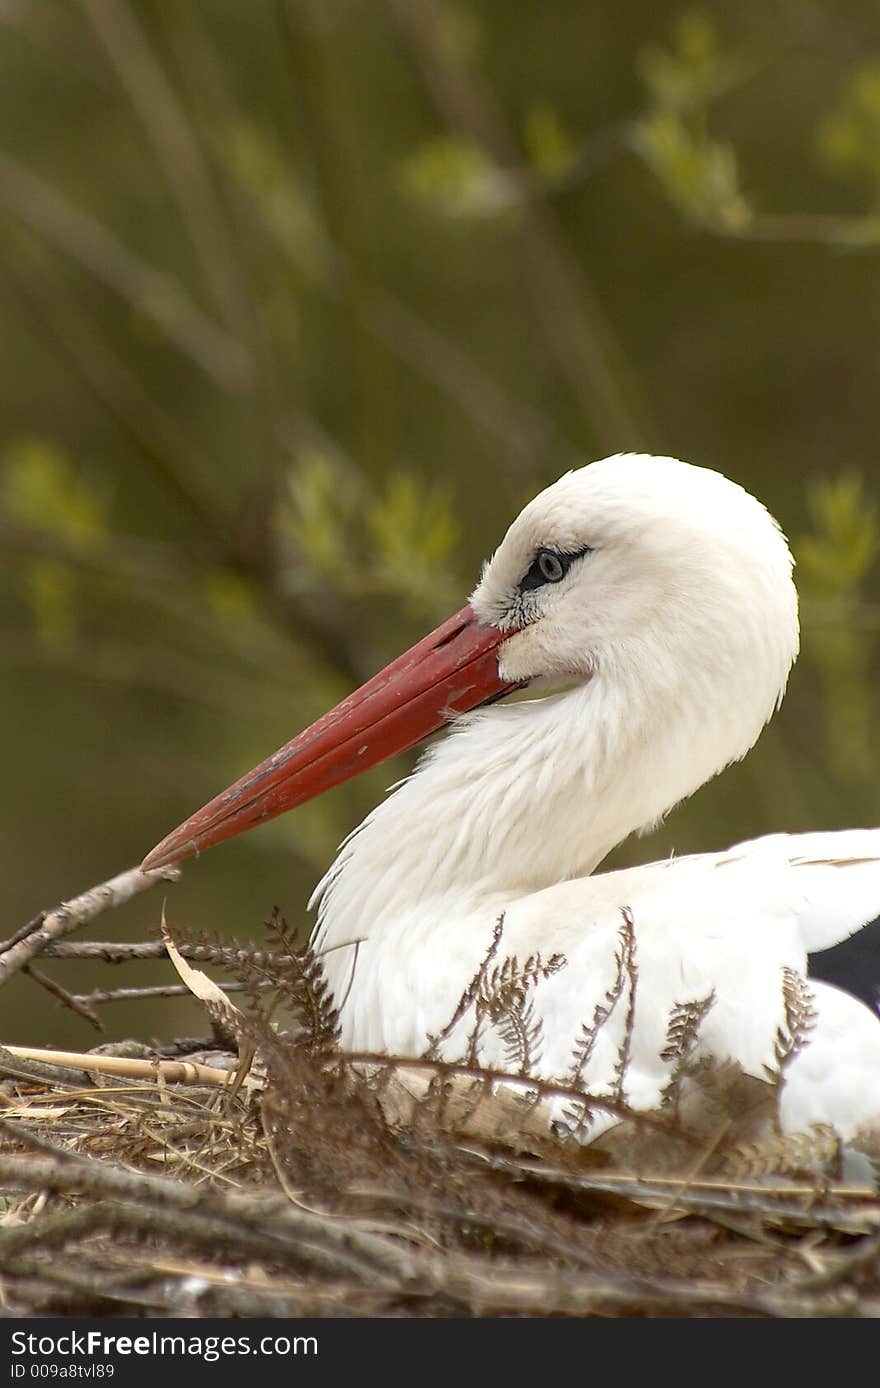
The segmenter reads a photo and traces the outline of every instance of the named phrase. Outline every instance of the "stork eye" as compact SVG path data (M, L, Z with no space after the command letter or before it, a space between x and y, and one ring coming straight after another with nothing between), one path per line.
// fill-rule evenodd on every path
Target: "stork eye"
M547 582L558 582L565 575L566 567L560 557L551 550L543 550L538 556L537 562L540 572Z
M535 589L547 583L558 583L565 576L574 560L589 551L589 546L575 553L563 553L550 548L543 548L539 550L534 561L520 583L519 588L521 592Z

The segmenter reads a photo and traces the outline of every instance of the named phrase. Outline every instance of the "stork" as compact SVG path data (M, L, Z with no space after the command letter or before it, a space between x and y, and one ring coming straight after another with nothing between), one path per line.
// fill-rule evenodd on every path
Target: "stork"
M578 1078L594 1094L609 1094L627 1032L626 1100L635 1109L655 1108L671 1078L664 1042L673 1009L700 1004L698 1053L765 1076L783 1018L783 980L805 978L808 955L846 939L880 911L880 829L769 836L724 850L591 876L609 851L631 833L649 830L676 804L749 750L781 701L800 642L792 560L784 535L760 501L719 473L669 458L624 453L568 473L533 499L514 521L461 611L171 833L145 860L145 869L176 862L294 807L451 724L449 734L426 750L415 771L351 833L311 899L318 911L315 937L339 1010L343 1048L416 1057L440 1035L444 1057L458 1060L475 1026L472 1006L449 1025L486 958L555 961L531 979L544 1042L534 1073L552 1080L570 1074L577 1041L590 1019L607 1012ZM787 1068L779 1106L782 1127L797 1132L818 1121L831 1123L845 1140L880 1119L880 1021L865 1004L827 984L813 981L811 1039ZM484 1017L478 1035L479 1060L502 1068L505 1040ZM627 921L638 974L620 979L621 921ZM528 687L535 697L499 704L504 695Z

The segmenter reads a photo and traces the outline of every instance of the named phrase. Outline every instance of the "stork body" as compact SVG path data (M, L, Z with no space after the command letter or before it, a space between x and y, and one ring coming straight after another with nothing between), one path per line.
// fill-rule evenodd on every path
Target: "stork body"
M705 1003L697 1050L762 1077L773 1063L787 976L804 977L808 951L828 948L858 929L880 909L880 829L766 838L724 852L590 876L609 850L632 832L650 828L675 804L749 750L781 699L798 646L797 603L785 537L759 502L723 476L670 459L622 454L566 475L526 507L485 569L468 608L178 829L146 861L152 866L175 860L297 803L456 718L450 734L427 752L416 771L350 836L317 891L317 940L340 1012L344 1048L417 1056L439 1034L445 1056L458 1059L471 1044L478 1020L478 1058L502 1069L506 1060L504 1030L459 1003L486 959L555 960L554 968L534 971L532 1003L543 1037L532 1071L550 1079L576 1078L597 1094L618 1084L621 1044L627 1048L625 1099L636 1108L655 1108L670 1078L667 1032L674 1008ZM880 1022L866 1006L826 985L813 984L814 1023L809 1044L787 1069L781 1117L791 1129L829 1120L847 1137L880 1115ZM501 706L496 698L526 684L543 697ZM577 1043L599 1015L604 1016L585 1061ZM624 925L629 963L620 965Z

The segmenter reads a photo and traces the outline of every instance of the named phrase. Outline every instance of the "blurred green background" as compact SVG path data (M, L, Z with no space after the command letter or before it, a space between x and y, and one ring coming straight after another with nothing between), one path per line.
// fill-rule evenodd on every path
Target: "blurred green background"
M878 440L880 433L880 20L872 0L749 0L690 9L664 1L514 5L507 0L4 0L0 7L0 559L3 937L36 913L135 863L171 827L466 599L485 557L524 501L567 468L618 450L664 451L722 470L762 496L795 544L804 618L804 652L782 711L750 757L676 811L651 840L624 845L614 862L713 848L768 830L877 824ZM166 899L171 922L248 937L275 904L305 925L305 899L340 839L402 770L387 767L191 864ZM25 976L2 994L3 1040L88 1046L100 1039ZM206 1030L194 1006L104 1007L108 1038ZM160 981L169 968L44 965L69 988ZM160 915L159 890L92 925L91 938L142 938Z

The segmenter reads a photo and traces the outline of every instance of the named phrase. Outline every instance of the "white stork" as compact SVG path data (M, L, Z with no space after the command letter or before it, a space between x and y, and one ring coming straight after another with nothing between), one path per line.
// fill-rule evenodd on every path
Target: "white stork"
M446 1058L459 1058L475 1023L472 1010L450 1031L447 1026L504 918L497 957L561 956L565 963L535 978L532 1003L544 1029L539 1076L566 1077L582 1027L618 993L580 1074L595 1094L611 1093L625 1029L629 1029L625 1098L636 1109L654 1108L671 1076L664 1045L672 1009L706 1000L697 1046L706 1057L737 1060L747 1072L764 1077L783 1018L782 978L806 975L807 955L843 940L880 912L880 829L765 837L714 855L690 856L591 877L605 855L630 833L645 831L704 782L746 754L779 704L798 649L797 601L789 549L776 522L753 496L720 474L669 458L619 454L567 474L525 506L488 564L467 606L167 837L145 860L145 869L175 862L303 802L453 722L449 735L426 751L416 770L353 831L313 896L318 905L317 939L340 1012L344 1048L416 1056L440 1033ZM784 1129L801 1131L817 1120L833 1124L845 1139L880 1118L880 1020L864 1004L827 984L811 982L815 1019L809 1042L787 1067L779 1112ZM484 1017L478 1053L483 1064L504 1066L505 1040ZM620 980L620 931L622 919L631 920L638 982ZM539 697L504 705L497 699L526 685Z

